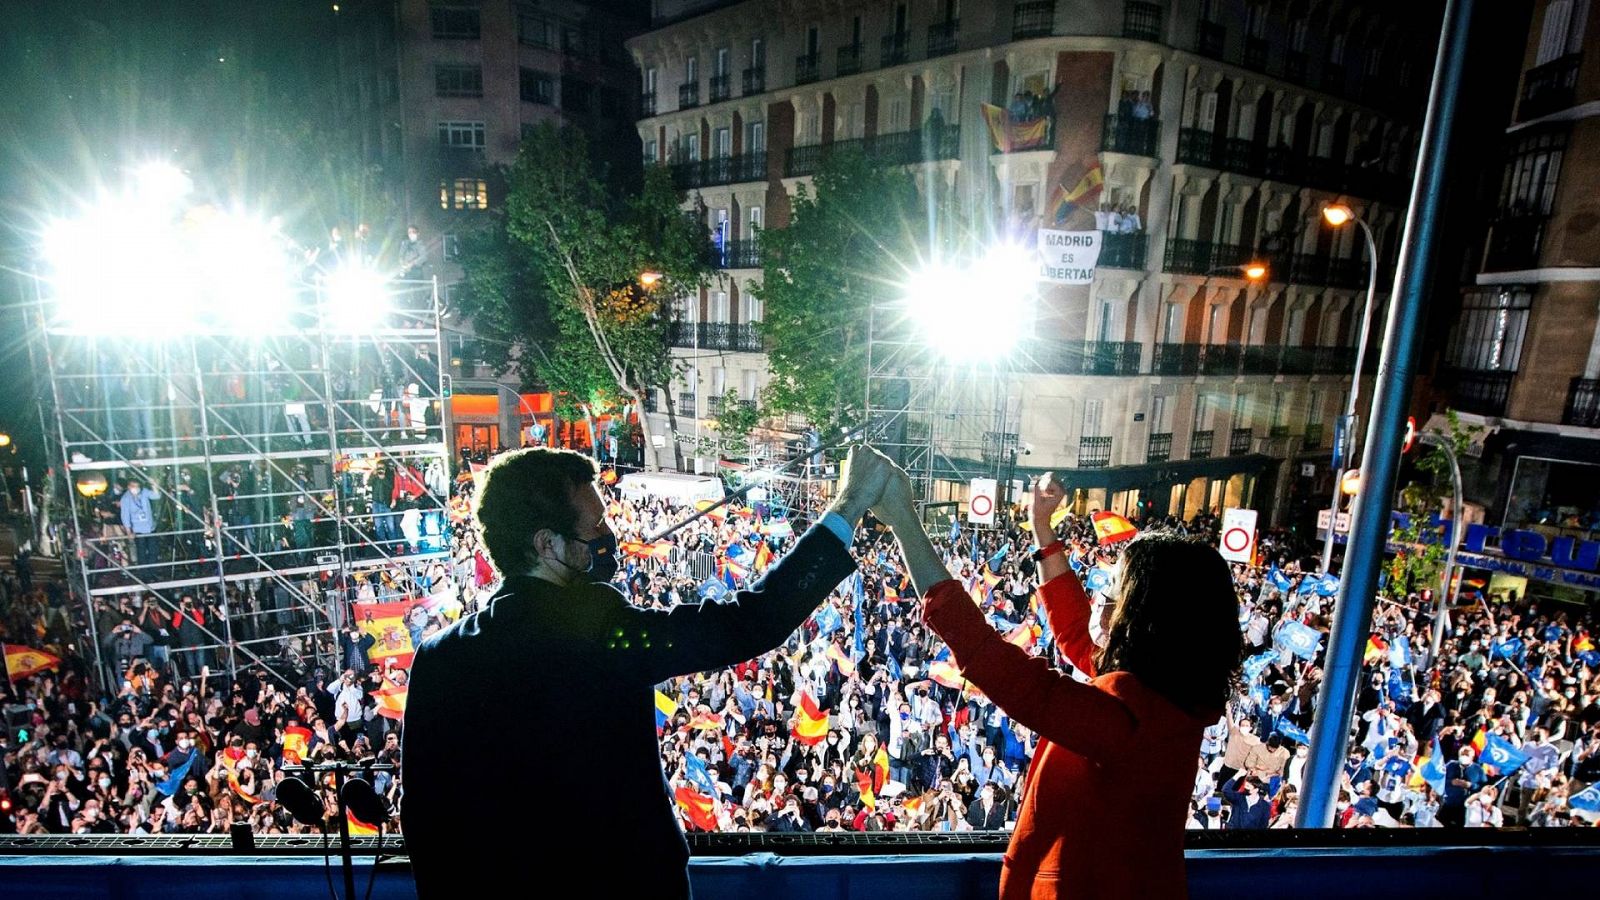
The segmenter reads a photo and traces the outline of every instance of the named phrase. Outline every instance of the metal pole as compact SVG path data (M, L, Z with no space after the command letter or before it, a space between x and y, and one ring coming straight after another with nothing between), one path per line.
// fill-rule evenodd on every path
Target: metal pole
M1441 589L1438 594L1430 650L1430 663L1436 663L1444 635L1448 610L1454 598L1456 581L1457 553L1464 527L1462 485L1458 457L1451 439L1448 435L1440 441L1439 445L1449 459L1452 481L1453 507L1449 524L1450 535Z
M1397 442L1403 430L1421 325L1445 191L1446 165L1466 56L1474 0L1447 0L1407 219L1397 265L1393 304L1388 313L1371 419L1365 443L1371 453L1363 476L1363 489L1354 504L1344 575L1340 583L1312 731L1297 828L1332 827L1353 708L1389 527L1389 498L1393 494L1399 459Z
M1369 226L1363 218L1355 217L1367 242L1369 257L1369 283L1365 301L1355 361L1355 366L1344 418L1346 425L1342 438L1349 444L1348 451L1341 453L1343 447L1336 448L1335 457L1343 456L1346 468L1358 468L1356 460L1355 416L1360 390L1360 381L1373 313L1378 270L1376 243ZM1341 501L1341 474L1335 465L1329 521L1321 561L1321 572L1330 573L1338 514Z

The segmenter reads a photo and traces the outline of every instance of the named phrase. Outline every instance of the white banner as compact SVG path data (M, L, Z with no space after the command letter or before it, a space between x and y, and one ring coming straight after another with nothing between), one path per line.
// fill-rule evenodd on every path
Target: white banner
M1091 283L1102 245L1102 234L1099 230L1085 231L1065 231L1040 229L1038 233L1038 247L1042 261L1040 275L1042 280L1056 283L1086 285Z
M991 525L994 523L997 499L997 480L990 478L973 478L970 483L970 490L967 517L968 523L975 524Z
M1256 543L1257 510L1226 508L1223 515L1221 539L1219 543L1219 551L1222 557L1229 562L1248 563L1253 559Z

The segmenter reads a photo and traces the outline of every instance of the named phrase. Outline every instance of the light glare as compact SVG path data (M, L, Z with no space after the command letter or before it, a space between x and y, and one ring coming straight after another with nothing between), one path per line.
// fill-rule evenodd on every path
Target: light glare
M907 284L906 305L927 343L945 360L998 363L1009 354L1030 322L1038 276L1038 259L1024 248L1011 245L998 245L964 269L938 262L914 274Z

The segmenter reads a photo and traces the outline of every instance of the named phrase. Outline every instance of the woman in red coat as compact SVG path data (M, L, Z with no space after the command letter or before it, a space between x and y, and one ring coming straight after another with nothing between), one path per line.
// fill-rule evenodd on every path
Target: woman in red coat
M1216 721L1228 699L1241 652L1236 599L1229 570L1214 548L1176 536L1153 534L1135 538L1126 548L1111 602L1092 607L1050 526L1050 515L1062 502L1063 490L1046 474L1034 488L1031 515L1040 542L1040 599L1061 653L1092 681L1081 683L1005 640L949 572L919 524L908 479L896 479L875 513L895 530L917 591L925 598L924 619L949 645L965 676L1014 719L1042 736L1025 787L1001 877L1001 900L1094 897L1180 898L1187 895L1183 851L1186 812L1203 730Z

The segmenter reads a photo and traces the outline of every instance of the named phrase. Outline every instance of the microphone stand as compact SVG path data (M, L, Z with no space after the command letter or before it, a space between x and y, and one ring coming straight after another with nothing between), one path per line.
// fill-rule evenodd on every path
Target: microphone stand
M350 842L348 809L343 794L344 785L349 774L355 772L393 771L397 767L391 764L367 763L350 763L338 762L282 767L286 773L304 775L312 785L318 784L316 774L332 773L334 777L334 787L339 816L339 842L342 873L346 900L356 900L353 863L353 850ZM379 845L374 855L374 867L382 850L382 827L380 823Z

